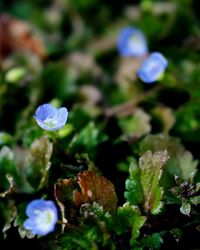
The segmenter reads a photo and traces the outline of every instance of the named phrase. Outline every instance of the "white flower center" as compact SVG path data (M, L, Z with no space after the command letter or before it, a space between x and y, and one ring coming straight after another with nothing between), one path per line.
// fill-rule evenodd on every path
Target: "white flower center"
M44 124L50 128L52 128L56 126L56 119L54 118L46 118L43 122Z
M140 37L139 37L136 35L132 35L129 39L128 43L128 47L132 50L142 50L144 46L143 47L143 42Z
M55 222L55 216L54 212L50 209L48 209L42 212L41 211L39 212L36 211L37 215L36 221L37 227L42 229L42 231L49 231L47 230L51 229Z

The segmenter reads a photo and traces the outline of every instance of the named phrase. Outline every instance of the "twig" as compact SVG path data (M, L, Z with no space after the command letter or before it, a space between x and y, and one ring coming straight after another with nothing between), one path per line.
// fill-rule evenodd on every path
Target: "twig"
M161 90L164 87L161 85L159 85L149 91L140 95L135 99L119 105L105 109L104 113L106 117L110 117L116 115L127 116L133 113L135 109L137 104L138 104L147 98L152 96Z

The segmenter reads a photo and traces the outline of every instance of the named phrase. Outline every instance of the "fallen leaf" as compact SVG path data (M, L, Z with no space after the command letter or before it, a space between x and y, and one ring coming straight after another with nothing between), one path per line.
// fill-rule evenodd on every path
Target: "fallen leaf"
M73 219L73 211L74 211L72 202L73 198L73 191L76 187L77 182L71 179L60 179L54 186L54 195L57 203L59 207L61 212L62 222L62 231L64 231L64 229L69 220Z
M115 191L114 185L107 179L103 176L97 175L96 173L89 171L84 171L83 173L79 173L78 176L78 183L81 189L81 191L76 191L76 189L73 193L73 200L76 206L79 206L84 203L91 203L96 202L105 209L105 211L113 212L116 210L117 206L117 197Z

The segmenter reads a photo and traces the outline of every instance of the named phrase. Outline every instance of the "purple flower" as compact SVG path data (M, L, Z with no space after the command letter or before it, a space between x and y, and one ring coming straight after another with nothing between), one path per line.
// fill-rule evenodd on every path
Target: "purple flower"
M58 214L57 209L53 201L47 201L40 199L36 200L34 200L29 203L26 209L26 213L29 218L23 223L24 228L27 230L31 231L32 234L42 236L46 235L54 230L56 224L58 219Z
M168 62L166 58L160 53L158 52L153 52L155 53L151 53L148 58L144 60L139 70L138 71L138 76L142 81L147 83L151 83L157 80L161 77L165 70L168 64Z
M50 131L58 130L62 128L65 124L67 120L68 114L68 112L66 108L64 107L58 109L49 104L43 104L37 108L36 113L34 116L35 120L36 118L37 123L42 129Z
M119 52L122 56L128 57L130 56L137 57L141 57L148 53L148 49L146 39L143 33L139 29L130 27L125 27L121 32L119 36L117 44Z

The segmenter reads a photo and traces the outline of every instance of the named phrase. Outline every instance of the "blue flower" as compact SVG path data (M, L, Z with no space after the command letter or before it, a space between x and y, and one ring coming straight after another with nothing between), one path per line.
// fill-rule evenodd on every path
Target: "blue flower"
M153 52L155 53L151 53L147 59L143 61L143 62L139 70L138 71L138 76L142 81L147 83L151 83L159 79L163 74L168 64L168 62L166 58L160 53L158 52Z
M65 124L67 120L68 114L68 112L66 108L64 107L58 109L49 104L43 104L37 108L36 113L34 116L34 117L36 120L38 125L45 130L52 131L61 129Z
M119 36L117 44L119 52L122 56L128 57L130 56L137 57L141 57L148 53L148 49L146 39L144 35L139 29L135 28L127 27L122 30Z
M34 200L29 203L26 209L26 213L29 218L23 223L23 225L25 229L30 231L32 234L42 236L46 235L51 232L54 231L55 225L58 219L58 214L57 209L53 201L47 201L40 199L36 200Z

